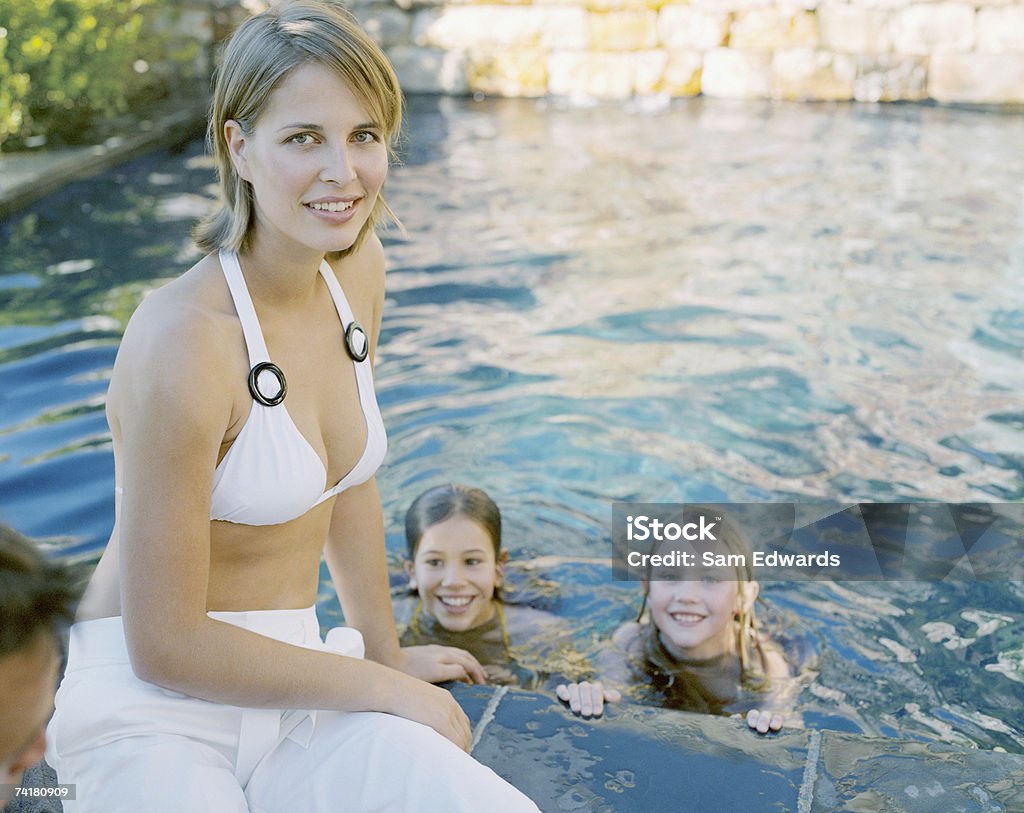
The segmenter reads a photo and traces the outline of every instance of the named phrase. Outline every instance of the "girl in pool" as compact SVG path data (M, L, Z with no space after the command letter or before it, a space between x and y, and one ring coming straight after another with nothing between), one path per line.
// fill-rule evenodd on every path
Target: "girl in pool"
M484 804L511 811L537 811L532 802L466 753L471 738L468 720L450 694L430 682L485 677L465 652L444 647L399 649L389 598L380 501L374 476L387 448L371 372L384 300L384 257L374 227L388 211L381 192L401 117L401 93L386 57L338 4L324 0L298 0L245 21L222 52L208 133L218 164L223 202L195 235L208 254L181 277L146 298L128 325L113 371L107 404L119 495L112 537L93 575L71 635L67 672L57 697L47 755L63 783L77 783L80 797L65 810L218 813L359 810L477 811ZM324 553L348 623L321 640L315 607L320 556Z
M452 483L432 488L417 497L406 514L405 524L408 555L406 566L412 598L396 604L396 615L405 628L400 640L403 645L441 644L466 650L482 664L490 682L534 686L541 678L515 661L511 642L532 639L549 647L568 638L568 628L556 616L530 607L504 604L501 594L509 552L501 549L501 514L496 504L482 489Z
M617 702L631 686L636 694L671 708L715 714L745 712L748 726L761 734L782 729L786 694L792 688L791 669L780 647L758 628L754 609L760 586L752 577L748 542L729 517L715 518L718 525L716 553L743 555L743 565L700 567L701 553L709 548L705 542L697 546L682 542L663 542L652 554L678 550L694 555L695 566L677 568L649 567L644 582L644 606L637 621L624 624L613 635L609 646L598 656L597 669L603 680L559 685L556 695L582 717L601 716L605 702ZM709 513L695 507L685 508L680 523L698 522ZM647 692L635 690L646 686Z

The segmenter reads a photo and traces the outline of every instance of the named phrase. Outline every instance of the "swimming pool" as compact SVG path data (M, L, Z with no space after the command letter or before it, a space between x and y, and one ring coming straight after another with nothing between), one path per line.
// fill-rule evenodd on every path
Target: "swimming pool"
M413 99L405 163L391 175L389 198L408 230L388 232L389 292L376 379L391 446L380 482L396 573L401 552L400 519L410 499L429 484L456 478L486 487L503 507L511 556L607 557L611 499L665 501L864 500L1022 500L1024 348L1024 117L922 106L797 105L696 99L653 110L634 105L569 108L547 101ZM3 222L4 255L0 260L0 368L5 382L0 437L0 518L77 559L95 560L112 524L112 463L101 405L123 325L142 295L194 261L187 229L206 205L213 174L198 141L176 152L156 154L65 190ZM801 702L810 724L1024 751L1024 591L1019 584L865 584L765 585L771 605L792 615L819 649L821 675ZM554 609L578 620L585 643L634 613L639 598L630 586L611 586L599 566L567 564L549 567L542 577L559 584Z

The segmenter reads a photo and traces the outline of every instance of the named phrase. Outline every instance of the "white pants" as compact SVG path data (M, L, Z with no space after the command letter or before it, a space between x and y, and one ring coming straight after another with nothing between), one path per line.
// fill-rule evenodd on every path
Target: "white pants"
M67 671L56 696L56 711L48 728L47 761L55 768L60 782L76 784L76 802L64 801L65 813L312 813L383 811L478 812L482 807L498 811L538 813L535 805L521 793L429 727L403 718L377 712L285 711L226 706L176 693L138 679L130 667L121 617L85 621L72 627ZM293 644L362 658L364 641L356 629L333 628L323 644L314 608L299 610L209 613L211 617Z

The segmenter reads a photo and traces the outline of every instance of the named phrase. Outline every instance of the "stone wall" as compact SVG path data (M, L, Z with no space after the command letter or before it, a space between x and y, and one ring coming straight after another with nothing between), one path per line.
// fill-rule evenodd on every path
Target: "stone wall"
M534 97L549 95L600 99L650 95L780 99L885 101L930 99L952 103L1024 103L1024 0L985 0L922 2L915 0L796 0L787 4L774 0L381 0L350 0L352 11L389 54L407 92ZM216 36L265 0L212 0L217 12L209 30Z

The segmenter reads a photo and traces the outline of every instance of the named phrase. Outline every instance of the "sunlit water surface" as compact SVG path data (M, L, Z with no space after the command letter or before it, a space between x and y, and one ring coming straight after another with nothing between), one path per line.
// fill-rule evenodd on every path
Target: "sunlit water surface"
M379 477L396 575L402 550L401 519L407 503L426 486L451 479L483 485L503 506L512 556L607 557L611 500L1015 501L1024 498L1024 150L1022 117L914 106L800 106L696 100L653 111L627 105L572 109L545 102L413 100L403 161L389 180L389 200L408 230L386 234L390 289L376 376L391 449ZM138 300L197 259L187 229L209 205L212 165L198 141L71 186L0 224L4 247L0 263L0 518L74 559L96 560L112 524L112 459L102 403L119 337ZM800 697L809 724L1024 751L1024 615L1021 584L846 584L765 584L768 601L817 652L820 676ZM513 575L519 590L572 621L584 652L636 611L640 599L634 587L610 584L605 566L570 563ZM326 621L338 613L325 588L322 608ZM182 381L182 397L198 396Z

